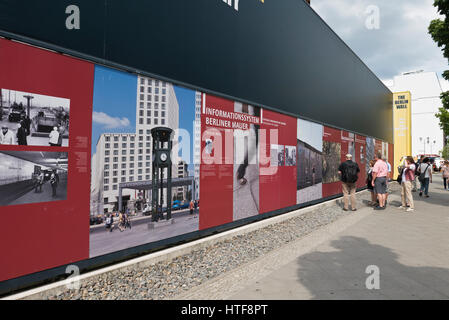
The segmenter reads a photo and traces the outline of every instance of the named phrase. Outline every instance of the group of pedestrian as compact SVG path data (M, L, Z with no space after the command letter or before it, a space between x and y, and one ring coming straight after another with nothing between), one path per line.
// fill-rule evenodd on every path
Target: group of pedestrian
M423 156L416 162L413 157L408 156L399 168L399 175L396 179L401 186L401 202L400 209L404 209L408 212L413 212L415 208L413 196L413 191L419 191L419 196L429 198L429 186L433 179L432 172L432 163L430 158ZM371 193L371 198L370 205L374 207L374 210L383 210L387 207L389 190L389 182L391 179L391 167L386 158L383 158L380 152L376 154L374 159L369 162L369 169L367 173L367 188ZM349 199L351 202L351 207L353 211L357 211L355 194L357 178L360 171L356 162L352 161L352 155L348 154L345 161L339 166L339 173L341 177L344 200L344 211L349 210ZM449 190L449 161L446 160L441 168L445 190ZM416 186L419 181L419 188Z
M114 225L114 214L112 214L108 213L106 217L105 224L106 229L109 229L109 232L113 232L114 228L116 227L122 232L127 228L131 229L131 223L129 215L127 212L123 212L125 213L119 213L118 216L118 220L116 225Z
M40 171L34 175L34 187L35 193L41 193L42 191L42 186L44 185L45 181L45 175L43 171L42 170ZM56 169L53 169L50 175L49 180L52 190L52 197L56 197L57 195L57 188L59 184L59 176Z
M21 145L25 146L28 145L28 137L30 134L30 130L29 126L25 120L21 120L17 125L17 129L14 133L7 125L3 125L0 134L0 144L5 145ZM63 142L63 136L65 132L65 128L61 125L59 128L55 126L49 135L49 146L61 147Z
M391 166L385 158L383 158L381 152L375 154L375 159L371 160L367 174L367 187L371 194L371 200L370 204L374 206L374 210L385 210L388 200L388 196L389 190L388 185L391 174ZM349 202L351 202L351 209L356 212L357 208L357 203L355 194L357 189L358 174L360 173L360 169L357 163L352 160L352 155L347 153L345 162L341 163L338 169L342 183L343 196L344 206L343 210L348 211L349 209Z
M197 218L198 214L198 201L196 200L191 200L189 205L190 215L193 215L195 212L194 218Z

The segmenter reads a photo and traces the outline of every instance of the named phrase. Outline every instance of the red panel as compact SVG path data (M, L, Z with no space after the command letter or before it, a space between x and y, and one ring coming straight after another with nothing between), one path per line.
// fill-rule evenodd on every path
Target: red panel
M331 128L324 126L323 142L327 141L337 143L341 145L341 130ZM341 187L341 182L334 182L330 183L323 183L323 196L324 198L339 194L342 192Z
M94 65L37 48L0 39L0 88L15 90L70 99L70 148L57 148L69 153L69 162L67 200L57 202L1 207L2 220L7 224L0 235L0 248L1 256L0 281L32 273L89 258L89 234L90 154ZM3 149L14 150L57 151L46 147L35 147L15 146Z
M260 213L264 213L279 209L281 206L280 200L281 172L281 167L276 167L272 166L271 162L264 164L264 157L271 158L270 147L273 144L281 145L281 129L276 124L279 120L280 114L267 110L263 110L263 114L261 126L261 135L265 134L266 139L261 138L261 143L264 142L266 153L260 147L260 157L261 161L260 166L259 202L260 210L259 208ZM271 134L277 132L274 130L278 130L277 135L277 139L271 136Z
M233 160L233 137L232 130L225 129L215 124L207 123L212 118L202 112L201 120L202 128L202 147L203 155L206 145L206 139L210 139L210 135L204 133L207 131L221 135L221 140L218 135L211 138L215 149L211 155L222 163L205 164L204 161L209 159L202 156L202 162L200 170L200 207L201 209L199 225L200 230L232 222L233 220ZM206 95L206 100L205 104L206 108L212 108L224 111L234 112L234 102L229 100L220 98L210 95ZM221 156L217 150L216 149L221 149ZM216 119L221 117L212 117Z
M396 164L394 161L394 144L388 144L388 162L391 164L392 168L392 172L394 172L394 168L398 166L400 164ZM396 179L396 177L392 177L392 179Z
M281 168L280 174L281 178L280 199L280 204L281 208L292 206L296 205L297 181L297 166L286 166ZM292 117L280 114L280 122L285 125L282 126L280 132L280 138L281 144L287 146L293 146L296 152L297 144L297 118Z
M295 205L296 203L296 178L297 170L296 166L278 166L277 171L272 174L263 174L269 166L261 164L260 186L259 189L260 213L264 213ZM267 138L265 141L266 150L270 150L270 145L275 144L292 147L296 150L297 132L297 119L293 117L288 116L267 110L263 110L263 117L261 127L266 133ZM278 142L270 140L270 130L278 130ZM264 157L261 150L260 158Z

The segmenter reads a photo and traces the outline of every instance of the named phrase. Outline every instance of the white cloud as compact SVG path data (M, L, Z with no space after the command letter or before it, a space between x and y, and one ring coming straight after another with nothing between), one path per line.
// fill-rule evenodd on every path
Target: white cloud
M126 127L130 126L130 122L129 119L125 118L112 117L102 112L95 112L94 110L93 115L93 122L99 124L103 125L105 129L114 129L122 127Z
M312 7L367 65L380 79L387 81L404 72L415 70L433 71L440 75L445 70L449 69L448 60L444 58L440 49L428 33L428 27L431 21L439 17L437 10L433 5L433 0L312 0ZM367 18L366 9L371 5L378 6L380 14L380 30L370 30L365 27L365 22Z

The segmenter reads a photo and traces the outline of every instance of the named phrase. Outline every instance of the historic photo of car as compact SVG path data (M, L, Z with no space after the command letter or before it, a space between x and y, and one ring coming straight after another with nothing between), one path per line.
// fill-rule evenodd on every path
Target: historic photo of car
M0 144L7 145L18 145L66 147L69 145L69 125L70 99L49 96L33 93L4 89L0 89Z

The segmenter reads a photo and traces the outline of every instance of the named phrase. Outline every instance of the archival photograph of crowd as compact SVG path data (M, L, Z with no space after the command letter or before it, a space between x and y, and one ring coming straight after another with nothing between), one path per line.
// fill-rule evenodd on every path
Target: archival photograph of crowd
M175 86L171 83L118 71L96 65L95 71L93 113L92 146L91 210L90 215L90 257L98 256L199 230L199 182L200 166L194 164L193 158L199 158L201 124L200 120L201 93ZM173 143L171 152L163 161L170 161L171 176L168 177L168 166L161 169L162 174L157 177L157 188L153 189L154 150L152 130L161 127L173 130L169 140ZM167 178L171 178L171 198L167 199L168 195ZM154 201L153 190L156 190L155 196L158 202ZM193 145L198 147L195 154Z
M68 154L64 152L42 152L20 151L0 151L0 206L8 206L48 202L67 200L68 157Z
M67 147L69 145L70 101L69 99L48 96L39 94L5 89L0 89L0 124L1 128L0 137L0 144L6 145Z

